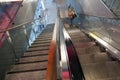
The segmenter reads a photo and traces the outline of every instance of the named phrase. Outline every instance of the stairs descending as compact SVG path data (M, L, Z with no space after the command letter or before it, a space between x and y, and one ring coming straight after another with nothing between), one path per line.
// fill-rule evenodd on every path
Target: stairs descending
M51 40L52 40L52 35L54 24L51 24L49 25L45 28L41 34L33 43L29 48L19 60L19 62L18 62L14 65L12 67L8 73L6 75L5 80L45 80L46 76L47 65L48 61L48 52Z
M73 43L77 52L77 54L79 58L80 63L82 67L84 76L85 78L85 80L120 80L120 63L118 61L111 59L112 58L105 53L107 52L101 52L99 47L100 46L96 45L96 43L92 41L82 32L79 29L75 28L68 28L68 31L71 37Z

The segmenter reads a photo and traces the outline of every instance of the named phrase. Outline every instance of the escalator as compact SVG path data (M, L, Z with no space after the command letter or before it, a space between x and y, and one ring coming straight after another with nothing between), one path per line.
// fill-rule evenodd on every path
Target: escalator
M77 54L79 58L80 63L82 68L85 79L86 80L120 80L120 65L119 61L118 61L109 55L109 52L107 55L107 51L106 53L102 48L101 50L101 46L97 44L94 40L92 40L85 35L82 31L75 27L71 28L67 28L69 34L71 38L77 52Z
M53 28L54 24L49 24L51 25L47 25L47 26L42 32L38 38L36 38L36 39L24 54L19 60L19 61L15 63L7 73L5 79L6 80L45 80L46 76L46 73L48 61L48 52L50 45L51 39L52 41L52 36Z

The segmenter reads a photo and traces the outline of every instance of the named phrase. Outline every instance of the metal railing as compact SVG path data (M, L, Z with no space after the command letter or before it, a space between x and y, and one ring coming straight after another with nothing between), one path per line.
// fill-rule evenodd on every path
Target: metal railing
M118 0L102 0L109 9L119 18L120 18L120 4L119 6L120 1Z
M8 70L11 65L15 64L15 62L19 60L19 59L24 53L36 38L42 31L45 28L41 22L44 17L40 18L38 18L38 19L26 22L11 28L9 28L0 32L0 37L3 33L4 35L2 37L0 40L0 42L2 42L3 43L0 48L0 77L2 79L1 77L5 77L2 75L5 75L6 71L7 70ZM6 38L2 39L4 37Z
M96 36L103 40L103 41L114 48L113 52L112 50L111 52L112 49L110 49L109 48L110 52L114 53L111 55L117 55L113 57L117 57L119 56L118 60L119 58L120 60L120 44L119 46L120 42L120 38L119 34L120 36L120 32L119 29L120 31L119 25L120 27L120 19L110 18L108 18L93 16L81 14L79 14L79 16L77 20L80 20L78 21L79 23L78 25L80 29L87 33L91 35L91 34ZM100 42L100 44L104 45L104 47L108 49L108 48L103 42ZM116 51L114 50L116 49Z

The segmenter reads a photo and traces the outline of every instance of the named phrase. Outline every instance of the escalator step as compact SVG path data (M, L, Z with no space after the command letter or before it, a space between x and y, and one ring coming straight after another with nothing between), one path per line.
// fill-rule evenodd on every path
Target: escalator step
M26 57L39 55L47 55L48 54L48 50L43 50L45 51L39 51L29 52L25 52L23 57Z
M43 47L45 48L40 49L42 48L32 48L26 51L27 52L39 51L49 50L48 49L50 48L48 47Z
M45 69L47 66L47 62L36 62L38 63L34 63L30 64L32 63L23 64L19 64L12 67L12 68L8 73L8 74L11 73L15 73L26 72L33 71L38 69L39 70Z
M44 49L43 50L49 49L49 46L44 46L46 47L32 47L27 50L30 51L40 50Z
M41 41L36 41L32 44L41 44L46 43L50 43L50 41L43 40Z
M25 63L29 62L40 61L47 61L48 57L48 55L41 55L43 56L39 55L41 56L33 56L21 58L20 59L18 63L24 63L27 62Z
M85 80L94 80L104 78L115 77L119 77L120 75L120 64L116 62L112 61L110 62L105 62L99 63L95 63L83 64L82 66L85 78L87 79Z
M47 40L51 41L52 38L37 38L35 42L38 41L47 41Z
M42 44L51 43L48 41L38 41L36 42L32 43L34 44Z
M40 39L33 41L35 42L39 41L44 42L44 41L47 42L51 42L51 39L43 40L38 40Z
M46 71L44 70L40 70L42 71L36 71L28 72L18 73L6 75L6 76L5 80L45 80L46 75ZM42 73L42 74L41 75L41 73Z
M45 33L43 34L42 34L38 37L52 37L52 34L50 33Z
M42 46L47 46L48 45L49 47L50 43L42 43L40 44L32 44L31 47Z
M52 36L41 36L37 38L36 37L36 41L38 39L47 39L45 40L52 38Z
M95 80L120 80L120 77L109 77L109 78L97 79Z
M80 45L78 46L82 46L78 48L77 46L76 50L78 54L78 55L89 54L96 54L100 52L99 47L97 46L91 45L87 46L89 45L84 46L86 45Z
M105 53L98 53L96 54L92 54L78 55L78 56L80 60L81 65L82 64L94 63L101 62L99 63L107 61L111 61L110 57L107 57L109 56Z
M41 44L37 45L33 45L30 47L29 48L41 47L47 47L51 45L49 44Z

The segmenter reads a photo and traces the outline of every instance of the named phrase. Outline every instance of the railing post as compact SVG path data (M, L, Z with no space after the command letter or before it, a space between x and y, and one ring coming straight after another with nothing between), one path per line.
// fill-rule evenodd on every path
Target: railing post
M29 40L27 34L26 26L24 24L23 26L24 32L27 42L27 43L30 48Z
M6 33L8 37L8 41L12 50L15 57L15 61L18 61L18 58L16 54L15 49L13 45L12 39L9 33L9 31L6 31Z

